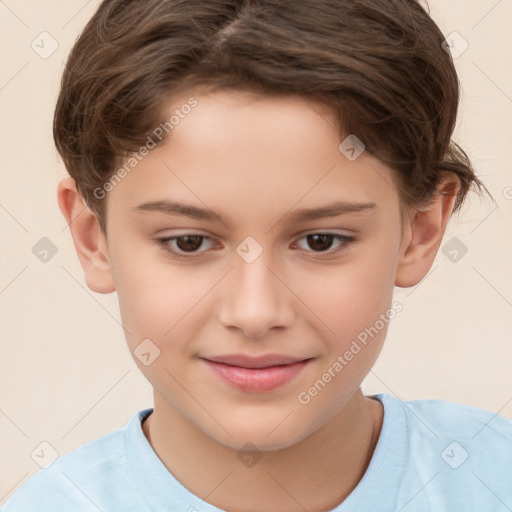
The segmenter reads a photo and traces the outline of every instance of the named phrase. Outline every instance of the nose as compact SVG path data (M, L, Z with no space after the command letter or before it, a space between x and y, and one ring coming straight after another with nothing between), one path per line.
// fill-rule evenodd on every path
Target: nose
M236 255L234 268L227 277L225 296L219 308L219 320L227 328L240 330L246 338L256 339L263 338L269 330L291 326L295 318L293 306L293 294L286 282L272 266L272 262L266 261L265 250L261 256L251 263L248 263Z

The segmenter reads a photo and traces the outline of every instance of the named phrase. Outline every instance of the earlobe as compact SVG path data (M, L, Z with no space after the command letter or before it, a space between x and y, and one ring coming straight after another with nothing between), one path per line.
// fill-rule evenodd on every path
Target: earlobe
M88 208L77 190L74 178L67 177L59 182L57 194L59 207L69 226L77 253L84 272L87 285L92 291L105 294L115 291L115 286L113 281L105 236L101 231L97 218Z
M457 194L460 188L458 176L448 172L430 203L424 208L420 210L409 220L404 228L404 236L402 242L395 280L395 285L401 287L411 287L419 283L428 273L434 261L440 246L452 213Z

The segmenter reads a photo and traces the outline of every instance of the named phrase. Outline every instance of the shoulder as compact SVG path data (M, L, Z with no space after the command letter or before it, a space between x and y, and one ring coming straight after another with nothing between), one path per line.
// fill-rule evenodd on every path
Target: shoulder
M121 496L132 505L137 500L136 485L125 450L125 433L130 424L140 420L141 411L133 416L127 426L116 430L98 439L91 441L60 457L44 469L41 469L24 483L7 501L1 510L5 512L33 512L41 510L66 510L66 512L107 510L106 506L110 496ZM120 503L119 510L129 510Z
M439 507L435 510L456 510L469 504L482 506L479 510L488 511L491 503L495 512L503 510L503 503L512 503L512 420L490 411L476 407L442 400L420 400L404 401L387 394L376 395L384 404L384 421L388 420L388 430L392 432L392 443L401 449L403 454L402 465L406 477L403 485L406 496L421 488L424 502L437 503L442 498L443 507Z
M476 448L475 454L480 453L480 447L485 446L487 453L493 450L504 457L506 453L512 465L512 420L487 410L472 406L448 401L432 399L405 401L386 393L377 395L384 405L385 412L394 417L388 419L391 427L405 429L410 440L414 441L410 448L426 443L438 442L443 443L450 439L461 445Z
M492 440L496 442L508 444L512 443L512 420L490 411L481 408L448 401L434 399L403 401L393 397L399 404L407 420L408 425L412 428L417 428L421 430L431 429L432 433L438 433L444 435L461 436L476 440L482 435L481 439Z
M500 468L507 471L512 486L512 420L487 410L463 404L440 400L425 400L401 401L400 404L406 419L410 437L419 448L434 444L441 449L440 456L449 466L457 467L471 457L471 466L493 473L492 468Z

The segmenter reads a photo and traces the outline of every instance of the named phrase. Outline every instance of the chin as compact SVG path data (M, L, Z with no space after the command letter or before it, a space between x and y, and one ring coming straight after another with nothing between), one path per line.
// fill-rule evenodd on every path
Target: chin
M274 451L288 448L300 442L308 436L310 432L306 429L307 425L296 419L292 419L292 415L285 419L288 413L282 413L277 420L272 414L266 417L262 415L257 419L248 415L244 418L237 422L232 421L223 423L224 428L229 432L229 434L223 429L215 429L215 432L210 431L205 433L217 442L231 449L238 451L243 447L249 443L255 446L259 451Z
M253 445L257 451L264 452L284 450L299 443L304 438L300 436L292 437L285 431L278 436L272 436L272 440L268 435L268 431L257 431L253 429L233 434L233 437L225 436L221 439L216 439L216 441L230 449L238 452L243 451L250 451L254 450Z

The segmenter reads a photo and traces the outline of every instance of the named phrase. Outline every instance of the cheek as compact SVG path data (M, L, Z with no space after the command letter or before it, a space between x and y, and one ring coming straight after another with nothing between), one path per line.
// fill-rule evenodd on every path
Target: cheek
M131 332L127 337L130 348L134 349L141 340L148 338L154 341L162 351L162 355L170 351L174 352L185 349L193 351L194 328L202 323L198 316L204 311L208 298L208 293L214 286L218 278L217 274L192 268L191 266L167 265L164 260L154 255L150 258L138 260L152 262L145 265L136 261L133 255L118 262L116 279L118 283L117 289L119 298L119 305L124 325Z
M338 340L348 340L356 336L367 327L373 325L380 315L389 309L392 298L394 286L394 268L396 264L392 251L381 245L380 250L370 251L359 251L351 260L347 260L337 265L312 268L310 272L302 275L298 289L298 294L308 306L316 317L323 322L329 336Z
M331 278L315 282L317 286L310 288L307 302L316 304L315 313L323 320L317 324L322 331L325 351L310 379L304 383L297 398L301 406L307 406L312 416L317 416L319 422L326 420L339 410L359 386L375 363L382 348L390 321L396 316L396 312L392 306L394 261L392 248L386 255L385 246L381 246L382 250L375 259L374 255L360 257L357 261L345 266L341 265L334 272L331 268Z

